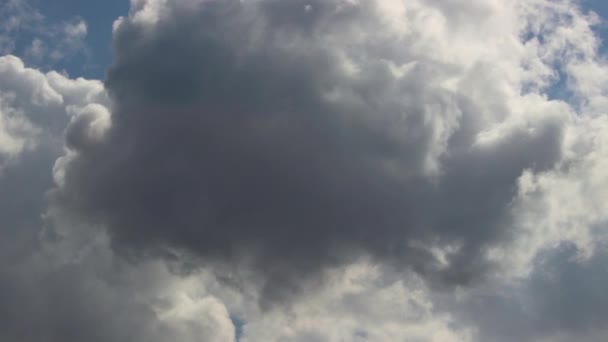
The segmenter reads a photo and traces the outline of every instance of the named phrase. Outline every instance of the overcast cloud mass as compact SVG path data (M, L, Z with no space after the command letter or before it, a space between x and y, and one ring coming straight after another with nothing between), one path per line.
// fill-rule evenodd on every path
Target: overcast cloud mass
M112 61L103 80L89 80L54 69L87 51L86 36L93 29L81 16L53 23L26 0L0 0L0 175L0 340L27 342L361 341L504 342L516 341L599 342L608 340L608 69L601 35L606 19L573 0L131 0L129 13L116 19L112 28Z

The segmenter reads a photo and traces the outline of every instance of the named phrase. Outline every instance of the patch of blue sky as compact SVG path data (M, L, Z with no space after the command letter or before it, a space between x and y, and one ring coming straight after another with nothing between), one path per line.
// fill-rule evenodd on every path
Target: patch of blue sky
M64 61L60 67L66 70L70 75L101 79L104 77L106 68L111 64L111 57L112 23L120 16L127 15L129 8L129 0L51 0L29 0L32 6L36 8L51 22L58 22L80 18L86 21L88 28L88 33L85 41L87 48L86 53L74 59Z
M580 4L584 11L594 11L600 18L600 23L593 28L601 41L599 48L599 53L606 58L608 57L608 1L604 0L580 0ZM575 97L568 87L568 75L562 70L560 65L556 64L553 68L556 72L556 76L553 83L545 90L546 93L549 98L563 100L576 106L578 105L574 99ZM524 39L528 39L532 38L532 34L528 37L524 37ZM542 35L536 38L542 40Z
M111 62L112 23L120 16L128 14L129 0L23 0L0 0L0 54L14 54L25 60L27 64L43 70L61 70L73 77L81 77L103 79L107 68ZM87 24L86 35L82 34L83 30L78 25L83 21Z
M558 65L553 69L557 70L557 75L555 81L546 89L546 93L549 98L554 99L558 99L563 100L569 103L575 104L573 101L574 95L568 87L568 83L567 74L562 71Z
M236 341L240 341L241 338L243 334L243 329L246 323L243 319L235 315L231 315L230 318L235 328Z
M601 45L600 50L605 56L608 51L608 1L604 0L582 0L581 4L585 10L589 10L593 11L599 15L601 19L601 23L596 27L596 31L601 39L604 43Z

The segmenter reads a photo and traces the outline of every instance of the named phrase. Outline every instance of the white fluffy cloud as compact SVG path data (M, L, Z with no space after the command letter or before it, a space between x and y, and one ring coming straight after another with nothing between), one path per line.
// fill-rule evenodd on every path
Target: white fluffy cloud
M14 56L9 55L0 57L0 169L9 161L17 158L26 150L33 150L41 144L53 144L61 148L61 136L66 124L71 117L78 117L79 112L96 105L104 107L108 105L109 101L101 82L81 79L73 80L53 71L45 74L35 69L27 68L21 60Z

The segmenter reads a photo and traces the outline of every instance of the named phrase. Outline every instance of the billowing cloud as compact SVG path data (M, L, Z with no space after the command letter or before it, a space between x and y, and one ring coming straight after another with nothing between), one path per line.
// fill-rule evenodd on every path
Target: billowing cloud
M41 218L45 209L44 193L53 186L53 180L50 170L56 158L63 154L63 132L68 122L77 119L81 110L96 103L100 106L105 106L110 102L100 81L72 80L56 72L43 73L35 69L27 68L19 58L10 55L0 57L0 187L2 191L0 198L1 234L7 237L6 244L10 245L15 242L8 239L14 235L30 236L40 228Z
M101 82L81 79L71 80L63 75L53 71L45 74L37 70L25 67L24 62L15 56L8 55L0 57L0 169L11 160L17 158L27 150L31 151L41 147L60 149L62 145L61 136L70 117L74 117L87 106L106 106L110 103Z
M67 141L96 142L109 126L109 100L101 82L68 78L56 72L43 73L38 70L26 67L18 57L4 55L0 60L0 97L3 101L0 113L0 122L9 123L0 129L0 188L2 192L0 199L0 340L33 342L38 341L199 341L203 336L206 341L222 342L234 340L235 330L226 307L213 296L205 292L203 285L172 276L162 264L152 262L136 268L114 258L105 238L97 230L66 221L59 215L46 210L45 192L53 186L52 168L55 161L63 152L63 137L66 127L85 125L91 128L81 131L82 136L66 136Z
M478 3L461 6L483 26L483 35L438 4L364 1L294 1L213 1L163 2L136 2L129 17L120 19L115 26L115 59L105 84L116 105L107 137L92 145L70 144L73 154L62 161L60 172L66 174L56 197L77 212L106 226L117 248L135 254L159 250L185 252L212 262L254 266L272 289L298 284L303 274L316 274L328 266L349 262L362 255L412 269L440 283L464 284L484 274L489 265L485 254L489 247L512 239L509 207L517 191L517 179L527 170L539 172L551 169L560 160L564 128L573 115L565 103L549 100L540 93L547 83L542 66L547 67L520 36L535 33L521 26L518 15L528 14L527 6ZM507 28L497 29L495 21L505 22ZM541 64L536 69L527 65L529 61ZM87 129L87 125L74 125L73 129Z
M605 281L608 176L607 67L594 30L601 18L569 0L456 1L346 0L131 0L131 12L114 23L114 59L104 83L28 68L18 56L0 56L0 331L0 340L39 341L413 341L602 341L608 330L608 303L602 287ZM0 13L12 19L0 25L0 49L10 47L15 32L37 26L44 18L18 0L10 0ZM76 49L89 30L85 22L76 20L53 27L66 39L63 50ZM53 60L41 40L21 53L31 60Z

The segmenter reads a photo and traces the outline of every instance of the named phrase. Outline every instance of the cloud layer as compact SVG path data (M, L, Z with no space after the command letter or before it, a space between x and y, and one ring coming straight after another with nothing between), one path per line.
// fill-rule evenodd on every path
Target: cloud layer
M608 173L607 69L594 28L601 18L569 0L488 1L258 0L131 0L131 12L114 23L114 59L104 83L30 69L16 56L0 57L0 243L0 339L26 341L384 341L601 341L608 331L607 301L601 287L605 280ZM65 33L76 37L86 34L87 25L75 23ZM6 25L0 28L0 45L10 41ZM12 0L13 10L26 3Z

